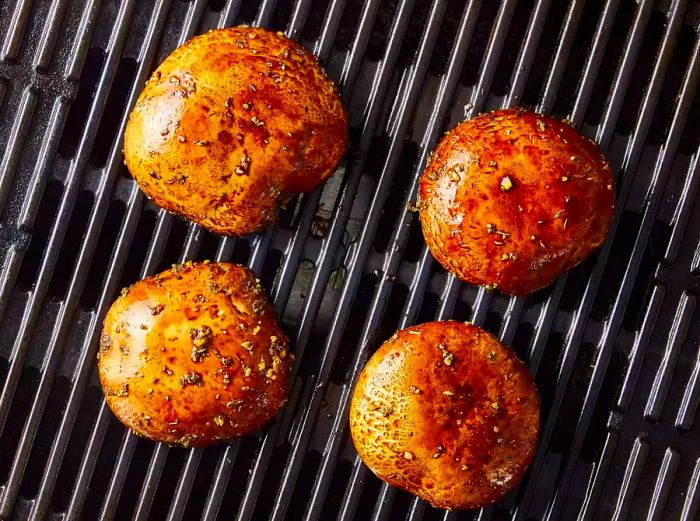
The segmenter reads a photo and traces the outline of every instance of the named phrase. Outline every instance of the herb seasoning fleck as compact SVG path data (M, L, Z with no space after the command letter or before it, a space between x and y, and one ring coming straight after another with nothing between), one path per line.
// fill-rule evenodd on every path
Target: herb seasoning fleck
M180 377L180 387L184 388L189 385L194 385L199 387L203 386L203 380L201 374L191 371Z

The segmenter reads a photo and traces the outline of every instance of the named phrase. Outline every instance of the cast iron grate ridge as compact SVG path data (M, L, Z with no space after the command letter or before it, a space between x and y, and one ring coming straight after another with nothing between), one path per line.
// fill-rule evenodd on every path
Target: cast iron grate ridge
M308 0L214 1L0 0L0 387L0 518L173 519L262 518L357 519L696 518L700 508L700 451L695 420L700 384L697 307L700 224L697 123L700 46L697 1L610 0L605 2L500 1L333 0L327 3ZM281 29L316 53L340 86L352 122L353 150L323 190L304 195L284 216L284 223L258 236L221 239L147 203L120 163L124 119L147 75L169 51L195 33L244 22ZM101 319L119 288L172 262L205 257L243 261L263 277L286 329L295 336L299 365L289 405L277 420L260 432L223 447L183 450L138 440L114 420L100 395L93 365ZM471 114L524 101L544 111L567 117L606 151L617 176L618 210L611 238L597 254L550 288L517 300L459 284L430 259L409 202L415 198L416 180L428 153L443 131ZM542 445L530 472L512 495L479 513L443 513L377 481L358 459L347 436L346 412L353 379L370 353L393 329L421 320L451 317L471 320L502 336L529 362L544 399Z

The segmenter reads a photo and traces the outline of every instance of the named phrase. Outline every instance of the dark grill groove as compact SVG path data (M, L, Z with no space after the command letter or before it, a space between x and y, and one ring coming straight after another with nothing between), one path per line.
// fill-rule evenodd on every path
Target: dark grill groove
M698 293L700 289L699 114L700 49L698 0L519 1L309 0L121 0L0 0L0 519L277 519L696 519L700 511L700 450L696 412L700 399ZM291 202L275 228L250 237L220 238L156 208L145 199L122 164L121 141L127 115L149 73L173 49L195 33L245 22L283 31L319 56L340 88L351 121L352 150L327 186ZM261 432L222 447L188 450L152 444L125 431L105 406L93 366L102 319L119 288L175 262L205 258L241 261L261 276L294 342L298 361L288 407ZM606 151L617 178L618 206L610 238L599 252L549 288L527 298L512 298L461 285L431 260L410 204L428 154L447 128L476 113L518 103L568 119ZM513 345L529 364L543 396L542 443L531 470L513 494L478 513L444 513L378 481L360 462L348 437L346 415L353 382L369 354L396 329L420 321L451 317L480 324Z

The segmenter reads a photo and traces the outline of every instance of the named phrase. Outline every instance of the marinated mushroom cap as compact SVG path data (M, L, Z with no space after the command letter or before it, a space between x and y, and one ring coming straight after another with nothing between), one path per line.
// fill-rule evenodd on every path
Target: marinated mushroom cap
M129 118L124 138L125 163L139 186L157 205L186 217L214 232L225 235L241 235L256 231L273 223L278 207L295 193L311 191L331 175L339 163L347 147L348 133L345 113L336 88L312 55L282 34L258 28L242 26L215 30L193 38L169 55L146 84Z
M462 123L446 134L434 151L420 181L418 208L425 240L432 254L447 270L468 283L490 287L512 295L525 295L548 285L558 276L575 266L602 244L609 230L614 208L614 191L612 175L606 160L594 143L581 135L567 123L522 109L507 109L484 114Z
M355 447L367 466L382 480L418 496L438 508L455 509L479 508L499 499L516 485L534 456L538 444L540 404L538 393L526 367L512 351L487 332L473 325L450 321L427 323L401 330L380 347L367 363L356 384L350 408L350 428Z
M232 264L204 262L175 265L172 269L142 280L125 289L109 310L105 318L98 356L99 375L107 403L117 417L136 434L156 441L187 446L202 446L224 441L255 431L272 418L286 400L291 359L288 342L257 278L246 268Z

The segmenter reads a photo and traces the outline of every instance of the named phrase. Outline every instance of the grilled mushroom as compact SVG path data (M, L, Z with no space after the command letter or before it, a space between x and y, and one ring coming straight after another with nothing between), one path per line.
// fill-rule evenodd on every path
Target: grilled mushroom
M249 270L231 263L206 263L175 265L172 269L138 282L123 291L106 315L100 345L98 365L100 378L107 403L118 418L136 434L157 441L188 446L203 446L241 436L257 429L272 418L286 400L291 356L287 340L258 280Z
M212 31L192 39L174 51L157 69L146 85L130 115L124 138L125 163L142 190L159 206L189 218L214 232L226 235L241 235L260 230L274 221L277 208L294 193L311 191L334 172L347 146L348 134L345 113L336 89L312 55L280 33L273 33L263 29L244 26Z
M439 508L470 509L481 507L498 499L514 487L533 458L539 435L539 397L528 370L513 352L484 330L472 325L451 321L425 323L400 331L379 348L362 371L353 394L350 413L352 439L359 454L372 471L383 480L418 496Z
M436 148L420 182L420 218L426 243L434 256L446 269L468 283L487 286L512 295L525 295L548 285L558 276L578 264L604 241L612 219L614 204L613 179L607 162L594 143L582 136L567 123L520 109L510 109L487 113L462 123L446 135Z

